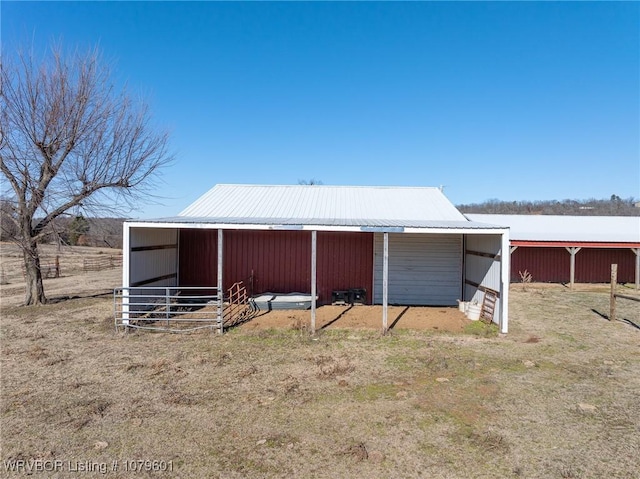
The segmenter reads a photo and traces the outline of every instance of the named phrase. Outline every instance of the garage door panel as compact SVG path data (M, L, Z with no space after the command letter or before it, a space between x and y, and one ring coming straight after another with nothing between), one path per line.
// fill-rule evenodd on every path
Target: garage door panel
M454 305L461 294L461 270L462 240L461 235L407 234L389 234L389 303L394 304L431 305ZM376 234L374 241L374 261L375 265L374 276L374 299L379 305L382 301L383 234Z

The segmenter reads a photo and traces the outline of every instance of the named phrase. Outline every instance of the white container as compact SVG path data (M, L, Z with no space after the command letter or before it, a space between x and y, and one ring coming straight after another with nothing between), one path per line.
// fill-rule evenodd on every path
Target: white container
M459 311L465 313L466 313L466 309L468 304L468 302L457 300L459 305Z
M468 306L467 317L469 320L474 321L479 320L481 312L481 306L477 304L471 304Z

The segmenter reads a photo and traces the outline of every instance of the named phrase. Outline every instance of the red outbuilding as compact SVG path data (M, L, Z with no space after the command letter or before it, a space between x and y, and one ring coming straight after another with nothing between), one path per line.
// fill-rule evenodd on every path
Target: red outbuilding
M488 292L496 301L492 319L504 334L508 329L509 240L507 227L468 221L437 187L384 187L309 185L217 185L175 217L127 221L124 225L123 284L117 321L128 327L133 325L132 318L165 318L167 325L182 311L184 319L193 320L196 313L188 303L192 300L208 304L200 309L202 322L211 320L211 308L217 304L217 325L223 330L223 317L234 302L237 291L247 291L257 305L266 294L286 301L288 295L309 306L311 330L315 328L315 307L343 299L382 306L382 329L386 329L387 305L457 306L458 301L481 302ZM145 319L136 319L136 326L146 326Z
M534 281L541 282L575 283L605 283L610 281L612 264L617 264L617 278L619 283L635 283L636 290L640 288L640 216L578 216L467 214L468 219L478 222L489 222L510 227L511 273L511 282L521 282L521 273L528 272Z

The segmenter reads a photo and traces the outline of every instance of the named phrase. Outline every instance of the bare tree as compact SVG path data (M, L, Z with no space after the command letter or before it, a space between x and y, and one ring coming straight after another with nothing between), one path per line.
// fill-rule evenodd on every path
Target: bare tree
M116 91L112 83L109 67L102 60L98 51L66 53L59 47L55 47L39 62L32 52L15 54L13 61L3 54L0 65L0 169L8 184L7 191L11 201L12 215L17 227L17 240L23 251L26 280L25 304L30 305L46 302L40 269L38 243L54 220L70 211L104 211L118 207L133 207L160 168L172 160L167 151L168 134L151 128L147 106L142 102L134 102L125 91Z
M323 182L320 180L313 178L309 179L311 180L303 180L305 179L298 180L298 185L306 185L310 186L319 185L323 185Z
M12 202L4 198L0 198L0 241L10 241L15 239L17 235L16 219L14 216L14 209L12 205Z

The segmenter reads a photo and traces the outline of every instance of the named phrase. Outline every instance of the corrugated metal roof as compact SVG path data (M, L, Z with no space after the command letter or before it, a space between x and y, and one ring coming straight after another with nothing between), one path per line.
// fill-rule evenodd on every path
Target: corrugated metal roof
M640 217L618 216L571 216L549 215L511 215L489 214L466 214L468 218L473 221L490 223L510 227L510 240L533 241L597 242L614 242L635 243L640 242Z
M360 187L316 185L292 185L286 186L264 185L223 185L214 187L178 215L182 220L236 224L260 224L395 227L471 227L470 223L444 195L440 189L433 187Z
M379 220L356 223L345 220L328 220L324 222L318 219L292 218L238 218L216 217L195 217L176 216L172 217L136 220L128 221L139 223L162 223L192 225L201 224L249 225L280 226L301 226L305 225L320 226L351 227L359 227L366 231L370 228L372 232L377 228L421 228L444 229L503 229L503 226L475 222L466 220L462 221L411 221Z

